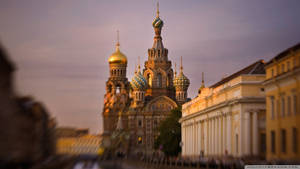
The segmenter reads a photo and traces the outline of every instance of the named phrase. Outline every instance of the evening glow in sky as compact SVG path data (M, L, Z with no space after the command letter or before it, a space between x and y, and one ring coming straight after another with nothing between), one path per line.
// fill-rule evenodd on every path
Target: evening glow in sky
M47 0L1 0L0 11L0 40L10 54L18 69L16 73L16 84L17 92L22 95L31 95L45 104L49 111L57 120L60 126L89 127L93 133L102 131L102 112L105 83L108 77L108 57L115 51L116 31L120 30L121 51L128 57L127 78L131 79L139 55L143 63L147 58L147 49L152 47L154 32L151 24L155 16L156 1L146 0ZM300 15L300 0L228 0L224 1L210 0L160 0L160 17L165 23L162 32L164 46L169 49L169 60L179 63L179 56L183 56L184 72L191 82L188 96L194 98L201 83L201 71L205 72L205 85L210 85L248 65L260 59L267 61L278 53L300 41Z

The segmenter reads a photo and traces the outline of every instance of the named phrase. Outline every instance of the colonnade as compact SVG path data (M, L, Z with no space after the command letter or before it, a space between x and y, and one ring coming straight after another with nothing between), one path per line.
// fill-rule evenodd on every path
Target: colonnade
M217 115L206 118L196 117L192 119L188 120L182 122L182 143L183 141L182 154L185 156L198 156L203 154L205 156L216 156L231 155L235 156L254 155L258 155L258 117L257 112L244 112L243 114L241 113L235 114L233 117L232 113L218 113ZM199 120L195 119L199 118Z

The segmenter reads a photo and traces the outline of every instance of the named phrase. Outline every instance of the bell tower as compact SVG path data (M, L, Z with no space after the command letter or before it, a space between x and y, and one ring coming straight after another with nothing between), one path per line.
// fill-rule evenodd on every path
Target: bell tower
M146 79L148 83L148 87L146 92L146 96L150 96L154 97L162 95L165 95L171 98L175 98L175 92L173 86L173 73L171 61L168 60L168 49L164 47L162 40L161 33L164 22L160 19L159 12L159 5L157 2L157 9L156 16L152 24L155 33L154 40L152 48L148 48L148 59L145 63L145 67L144 72L143 74Z
M130 84L126 76L127 62L127 58L120 50L119 36L119 32L117 32L117 36L116 51L110 56L108 60L109 64L110 75L106 83L106 92L104 96L103 118L104 126L104 134L109 135L116 129L118 120L118 114L124 112L128 108L129 102L129 96ZM122 120L126 120L126 118L122 118ZM127 126L122 126L125 128ZM122 123L125 124L127 123Z

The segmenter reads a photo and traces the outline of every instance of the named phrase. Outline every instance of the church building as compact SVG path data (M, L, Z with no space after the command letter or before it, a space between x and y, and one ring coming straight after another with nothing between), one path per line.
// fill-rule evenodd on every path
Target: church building
M180 72L178 76L172 68L172 63L168 56L168 49L164 47L161 34L164 22L160 19L158 5L157 8L157 14L152 24L155 33L153 45L148 51L148 59L145 61L143 69L139 65L131 81L129 82L126 75L128 58L121 52L119 40L116 45L116 51L108 58L110 75L106 83L106 92L104 97L103 118L103 144L107 147L111 146L115 131L124 131L126 136L124 140L127 142L127 150L124 151L134 154L149 154L153 153L154 140L158 135L157 128L162 120L167 117L171 110L184 103L188 100L187 91L190 83L188 78L184 74L181 60Z

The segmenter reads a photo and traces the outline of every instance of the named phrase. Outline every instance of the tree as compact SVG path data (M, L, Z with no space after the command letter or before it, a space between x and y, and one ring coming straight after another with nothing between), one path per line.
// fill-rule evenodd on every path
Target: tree
M179 120L181 117L182 112L181 111L181 107L176 107L178 108L173 109L170 114L166 119L161 122L158 128L159 135L155 140L155 146L154 144L155 149L159 149L163 151L164 152L166 156L177 156L179 152L181 152L180 142L181 140L181 126L179 122Z

